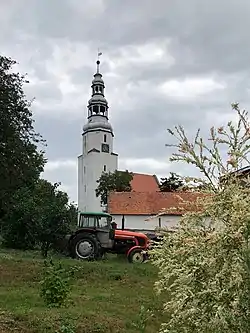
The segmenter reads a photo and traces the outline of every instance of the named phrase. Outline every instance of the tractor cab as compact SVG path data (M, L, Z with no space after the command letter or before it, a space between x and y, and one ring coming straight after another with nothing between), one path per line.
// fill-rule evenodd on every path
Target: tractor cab
M79 228L84 228L103 229L110 229L112 228L111 224L112 220L112 216L106 213L98 213L80 212L79 216L78 225Z
M95 235L103 248L105 248L113 246L113 243L110 241L113 241L115 237L115 231L113 227L112 221L112 217L110 214L102 212L98 213L90 212L80 212L79 217L78 227L81 232L89 232Z

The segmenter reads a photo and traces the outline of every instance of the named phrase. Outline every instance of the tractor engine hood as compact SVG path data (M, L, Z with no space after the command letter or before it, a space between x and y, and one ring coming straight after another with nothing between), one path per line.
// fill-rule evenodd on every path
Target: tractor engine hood
M124 236L135 237L148 238L145 234L140 232L136 232L125 230L117 230L116 228L115 233L115 235L118 236Z

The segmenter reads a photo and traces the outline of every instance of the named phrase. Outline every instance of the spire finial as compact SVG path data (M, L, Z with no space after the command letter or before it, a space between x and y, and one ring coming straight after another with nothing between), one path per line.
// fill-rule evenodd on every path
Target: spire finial
M100 65L100 59L99 61L101 54L102 56L102 51L101 53L99 47L98 49L97 60L96 65L97 63L97 73L99 73Z

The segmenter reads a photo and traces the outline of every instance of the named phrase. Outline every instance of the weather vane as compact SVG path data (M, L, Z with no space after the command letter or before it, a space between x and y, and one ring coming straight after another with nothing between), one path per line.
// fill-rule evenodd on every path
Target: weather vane
M99 48L98 47L97 59L97 63L96 61L97 65L97 73L99 73L100 59L99 61L101 54L102 56L102 51L101 53Z
M101 53L99 47L98 50L98 55L97 53L98 57L98 61L99 59L102 54L102 51Z

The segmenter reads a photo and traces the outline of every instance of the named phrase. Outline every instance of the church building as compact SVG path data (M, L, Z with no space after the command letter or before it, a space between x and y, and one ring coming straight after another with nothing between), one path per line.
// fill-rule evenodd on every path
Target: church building
M96 196L97 181L103 172L113 172L118 169L118 155L113 150L114 131L109 121L109 110L108 103L104 94L105 85L100 70L100 62L98 59L97 64L97 70L91 85L92 95L87 106L87 119L86 123L83 127L82 140L82 153L78 158L78 207L79 211L100 212L107 209L101 205L100 198ZM131 182L132 192L154 192L159 191L159 184L156 176L147 174L133 173L133 178Z
M177 225L181 215L181 213L177 211L161 215L161 217L156 219L151 219L151 217L157 214L164 208L169 207L176 206L177 203L173 193L162 193L159 189L159 183L156 175L152 175L137 173L133 173L133 178L131 182L131 192L110 193L107 207L102 206L100 198L96 196L97 181L103 172L113 172L118 169L118 155L113 150L114 131L109 121L109 110L108 103L104 94L105 87L100 68L100 62L98 59L97 64L97 70L94 76L91 87L92 91L92 95L87 106L87 120L83 127L82 140L82 153L78 158L78 210L84 212L97 212L106 211L112 215L116 222L119 228L128 228L138 230L154 230L155 228L164 226L173 227ZM190 194L184 194L186 198Z

